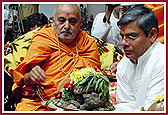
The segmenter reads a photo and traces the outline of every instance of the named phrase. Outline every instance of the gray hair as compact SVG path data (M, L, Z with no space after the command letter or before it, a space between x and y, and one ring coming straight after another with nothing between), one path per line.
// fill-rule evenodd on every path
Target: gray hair
M147 35L148 37L149 32L153 27L157 29L157 33L159 32L158 25L158 21L155 14L154 15L153 11L147 8L142 5L135 5L126 12L125 12L117 23L117 24L120 28L122 26L120 25L127 24L136 20L138 23L138 27L142 29L144 32L146 37Z

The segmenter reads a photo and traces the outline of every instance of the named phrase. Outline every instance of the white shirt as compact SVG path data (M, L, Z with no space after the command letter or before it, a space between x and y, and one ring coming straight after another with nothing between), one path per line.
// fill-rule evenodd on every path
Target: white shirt
M107 22L105 23L104 24L103 19L105 15L105 13L101 13L97 14L93 22L93 23L91 31L91 35L97 38L102 39L102 38L106 33L108 30L109 28L110 30L105 40L107 42L113 44L122 50L123 48L120 44L115 38L120 32L120 28L117 25L117 21L118 23L119 19L115 18L112 12L109 22L110 20L110 26Z
M137 65L132 63L128 58L124 57L123 58L119 63L117 67L117 74L116 72L117 82L116 99L117 103L116 107L118 111L136 111L136 110L140 111L141 107L143 106L146 111L155 101L155 99L156 95L161 94L159 93L164 94L164 49L164 45L157 41L155 41L151 47L140 57L138 59L138 63Z

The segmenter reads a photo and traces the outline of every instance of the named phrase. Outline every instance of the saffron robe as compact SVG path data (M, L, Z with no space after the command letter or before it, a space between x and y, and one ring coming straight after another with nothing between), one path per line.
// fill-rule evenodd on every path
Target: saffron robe
M35 33L33 37L32 36L31 44L25 58L22 62L14 71L14 80L15 84L13 86L13 90L20 85L23 81L24 76L23 75L31 70L35 65L41 63L42 61L42 65L41 67L45 72L46 77L47 75L46 83L41 83L44 88L44 92L48 97L48 99L53 96L57 91L58 86L60 82L61 81L66 78L70 78L70 73L74 70L72 69L68 74L64 74L61 70L60 62L60 58L58 48L58 38L56 37L54 27L48 27L50 28L45 28ZM100 55L95 40L91 39L87 33L81 30L79 30L77 37L77 45L79 56L79 58L75 66L77 68L85 66L88 67L97 67L99 70L101 65L100 59ZM61 56L63 68L64 71L67 72L75 62L77 59L76 44L76 40L74 40L68 46L59 41L60 43ZM22 98L21 102L17 104L16 111L26 111L45 110L50 110L39 102L34 102L31 100L27 98Z

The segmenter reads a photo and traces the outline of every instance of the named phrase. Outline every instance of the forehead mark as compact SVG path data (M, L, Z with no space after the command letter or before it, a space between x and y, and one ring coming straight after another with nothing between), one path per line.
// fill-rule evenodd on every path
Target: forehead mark
M125 30L126 29L122 29L123 33Z
M70 14L71 13L66 13L66 16L69 16Z

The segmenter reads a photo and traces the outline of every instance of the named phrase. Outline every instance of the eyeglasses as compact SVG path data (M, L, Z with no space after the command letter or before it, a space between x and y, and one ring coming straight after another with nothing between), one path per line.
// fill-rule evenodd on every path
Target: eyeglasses
M134 36L132 35L127 35L123 36L120 34L119 33L116 37L116 40L121 43L122 41L123 40L124 40L128 43L130 44L134 42L135 39L139 37L142 33L139 34Z

